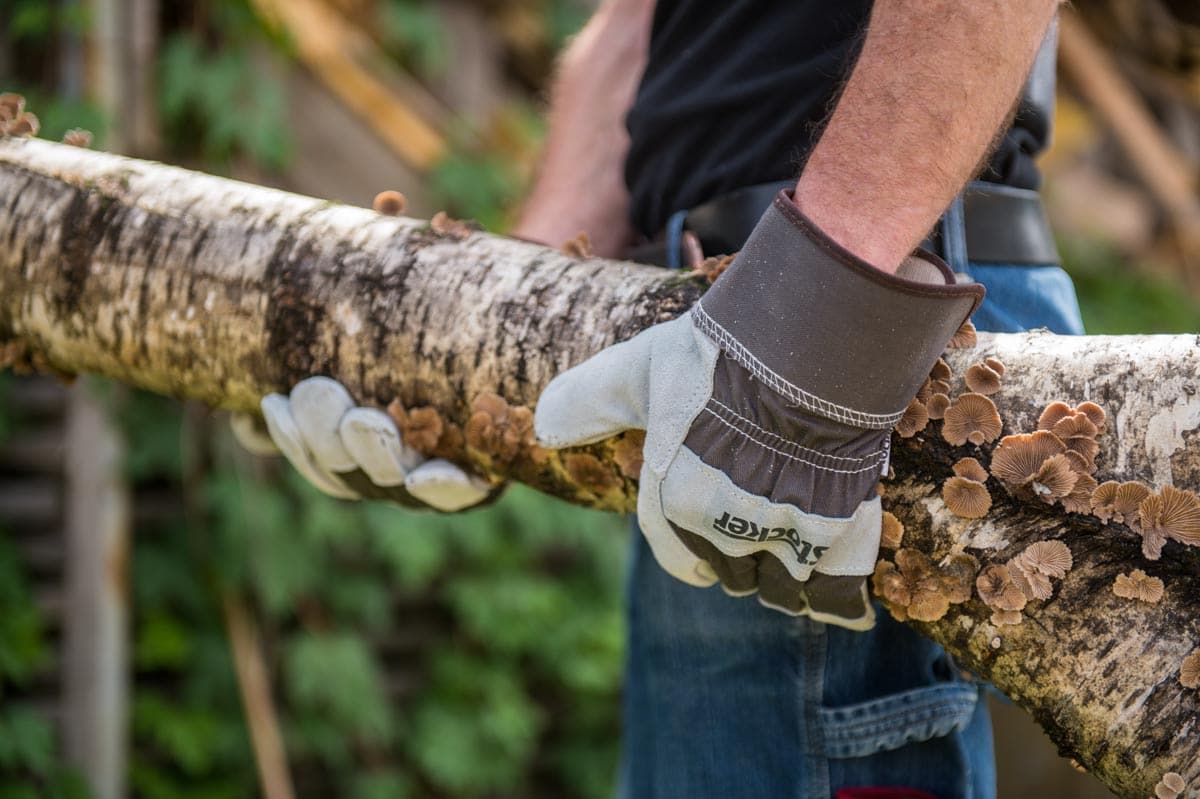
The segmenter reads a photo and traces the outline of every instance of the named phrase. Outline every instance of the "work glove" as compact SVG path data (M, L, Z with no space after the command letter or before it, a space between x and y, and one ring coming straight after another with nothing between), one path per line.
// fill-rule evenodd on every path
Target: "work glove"
M687 315L648 329L556 377L539 397L534 428L542 446L560 448L597 442L630 428L646 430L638 503L638 522L659 564L674 577L698 587L719 582L730 595L756 594L765 606L854 629L869 629L875 621L865 584L876 563L882 518L876 483L888 470L890 432L950 339L984 296L981 285L956 285L952 271L936 257L922 253L908 259L893 277L848 253L812 225L784 192L777 196L730 267Z
M231 420L236 439L250 451L261 455L282 454L307 480L324 493L342 499L383 499L411 508L429 508L447 512L460 511L483 502L495 492L489 482L468 474L451 462L440 459L430 460L403 442L399 429L388 414L375 408L358 407L341 383L326 377L314 377L299 382L287 397L273 392L260 402L268 437L256 431L249 416L238 415Z

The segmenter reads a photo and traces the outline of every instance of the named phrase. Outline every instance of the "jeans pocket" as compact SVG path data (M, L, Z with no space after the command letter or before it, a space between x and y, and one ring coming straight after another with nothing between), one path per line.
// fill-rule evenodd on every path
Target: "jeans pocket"
M969 725L979 698L978 687L969 683L954 682L915 689L856 704L820 709L825 755L832 758L862 757L962 731Z

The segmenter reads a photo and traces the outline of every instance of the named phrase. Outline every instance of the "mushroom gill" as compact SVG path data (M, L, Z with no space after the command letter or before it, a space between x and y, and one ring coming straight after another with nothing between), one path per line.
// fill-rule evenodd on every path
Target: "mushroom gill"
M1121 483L1107 481L1098 486L1092 494L1092 514L1101 520L1132 524L1137 522L1139 504L1151 494L1148 487L1140 483L1132 481Z
M1067 449L1078 453L1086 459L1089 463L1093 463L1095 457L1099 450L1099 446L1096 440L1098 429L1085 413L1074 413L1061 419L1053 425L1052 432L1062 440Z
M963 322L963 323L947 345L948 349L958 349L975 348L977 341L976 328L969 319Z
M1155 786L1155 799L1176 799L1183 791L1186 787L1186 783L1182 775L1175 772L1166 772Z
M1051 598L1053 591L1052 585L1048 576L1024 565L1018 556L1006 562L1013 581L1028 599L1046 600Z
M1028 483L1034 494L1044 502L1050 504L1069 495L1078 481L1079 475L1072 467L1071 461L1062 454L1058 454L1046 459Z
M991 497L986 487L980 482L961 476L954 476L946 480L943 485L942 496L947 508L956 515L965 518L981 518L986 515L991 506Z
M1066 511L1074 513L1087 514L1091 511L1091 504L1093 493L1097 487L1096 481L1091 475L1084 473L1079 473L1078 478L1074 487L1069 494L1061 499L1061 504ZM1073 456L1078 457L1076 453L1069 452L1064 454L1075 466Z
M943 438L949 443L955 446L961 446L969 442L978 445L995 440L1002 430L1002 422L995 405L988 397L975 393L963 393L945 410L942 431Z
M1192 547L1200 544L1200 498L1191 492L1166 486L1157 494L1146 497L1139 505L1139 531L1143 538L1143 553L1150 561L1161 558L1161 549L1167 538Z
M1187 688L1200 688L1200 649L1196 649L1190 654L1184 658L1181 664L1180 677L1180 681L1183 686Z
M984 364L1002 377L1004 376L1006 370L1002 361L994 357L989 357L984 360Z
M1102 407L1093 402L1087 401L1079 405L1074 409L1076 413L1084 413L1096 427L1101 434L1106 430L1106 414Z
M1025 618L1020 611L994 610L990 618L991 623L995 626L1013 626L1021 624Z
M970 599L970 574L974 573L977 562L972 556L966 555L948 561L944 570L933 564L927 556L917 550L907 548L896 551L894 564L885 560L878 561L872 581L875 593L882 599L896 620L936 621L945 615L950 605Z
M1134 569L1128 574L1118 574L1113 583L1112 590L1115 595L1122 598L1131 599L1152 603L1156 603L1160 601L1164 593L1164 585L1161 579L1149 576L1142 569Z
M1038 431L1034 433L1005 436L993 452L990 472L1012 491L1033 491L1027 486L1039 472L1045 462L1051 458L1064 452L1066 446L1050 431Z
M929 420L929 415L924 404L920 399L914 398L907 407L902 417L894 429L901 438L910 438L925 428Z
M1071 551L1062 541L1055 540L1037 541L1028 546L1017 556L1022 568L1026 572L1031 570L1053 578L1063 578L1073 565L1073 557Z

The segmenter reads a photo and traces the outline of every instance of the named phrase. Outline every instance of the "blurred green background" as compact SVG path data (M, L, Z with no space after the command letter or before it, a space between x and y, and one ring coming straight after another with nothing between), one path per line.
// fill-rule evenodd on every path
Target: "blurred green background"
M621 586L628 525L618 517L581 510L514 486L493 508L451 517L409 513L379 504L347 504L322 497L281 464L253 458L232 445L224 421L197 408L87 380L85 387L109 409L125 441L125 471L134 507L128 570L131 627L128 794L143 799L219 799L258 795L260 786L229 641L236 614L249 615L266 669L298 797L605 797L611 795L617 758L622 647ZM355 45L353 62L394 90L399 103L435 128L441 142L432 158L389 145L309 47L313 23L250 0L121 3L0 0L0 90L23 92L50 140L77 126L95 132L95 145L365 205L381 189L405 190L417 215L443 208L503 233L531 176L544 127L539 112L556 52L590 12L585 0L438 3L431 0L313 0L349 27L321 34ZM46 555L18 514L0 514L0 664L0 799L90 796L79 773L64 764L57 710L63 624L50 590L64 566ZM1163 258L1155 218L1116 240L1103 235L1110 210L1065 226L1061 244L1091 333L1200 332L1200 306L1179 276L1187 263ZM1127 186L1110 143L1071 104L1063 141L1049 161L1052 206L1077 208L1084 199L1070 192L1081 174ZM0 448L61 422L20 401L23 379L0 374ZM152 36L129 52L103 43L112 30L129 32L129 13L153 13ZM0 465L0 481L20 481L20 462Z

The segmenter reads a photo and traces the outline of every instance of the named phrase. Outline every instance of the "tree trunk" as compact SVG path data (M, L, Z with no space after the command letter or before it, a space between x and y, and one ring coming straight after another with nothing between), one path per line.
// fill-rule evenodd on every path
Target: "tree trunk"
M25 356L65 371L96 372L149 390L235 409L255 409L260 396L317 373L337 377L363 403L434 407L446 425L463 425L487 392L530 409L551 376L604 347L684 311L701 295L704 283L684 275L628 263L576 258L537 245L305 198L177 169L33 140L0 142L0 334L28 349ZM1148 797L1164 772L1173 770L1200 784L1197 724L1200 696L1179 683L1181 660L1200 644L1200 553L1169 542L1160 561L1144 561L1138 536L1128 527L1043 504L1014 500L991 479L992 510L981 520L962 519L947 511L940 490L954 460L972 454L986 464L991 447L951 447L935 421L913 438L895 440L894 477L883 500L907 527L905 544L937 558L966 549L984 564L1004 562L1034 540L1057 538L1071 547L1076 565L1046 602L1031 602L1020 625L995 628L988 608L978 598L955 606L941 621L913 624L1034 714L1058 745L1123 797ZM949 352L955 395L969 364L991 355L1008 366L997 400L1008 433L1032 431L1047 403L1095 401L1109 413L1095 477L1200 489L1200 357L1195 336L1065 337L1035 333L979 336L978 348ZM578 504L614 510L632 509L637 482L622 475L620 445L603 441L573 461L523 444L515 456L444 434L440 443L458 461L498 478L516 479ZM1120 599L1110 589L1115 576L1136 567L1164 580L1167 595L1159 605Z

